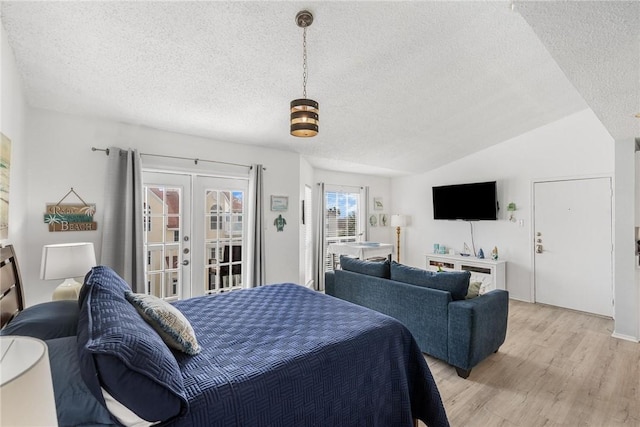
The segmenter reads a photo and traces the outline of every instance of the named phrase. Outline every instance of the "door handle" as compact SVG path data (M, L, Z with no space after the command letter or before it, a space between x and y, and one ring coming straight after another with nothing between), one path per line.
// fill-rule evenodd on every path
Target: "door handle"
M543 248L542 244L537 244L536 243L535 248L536 253L540 254L543 253Z
M182 263L182 265L186 266L189 265L189 260L183 260Z

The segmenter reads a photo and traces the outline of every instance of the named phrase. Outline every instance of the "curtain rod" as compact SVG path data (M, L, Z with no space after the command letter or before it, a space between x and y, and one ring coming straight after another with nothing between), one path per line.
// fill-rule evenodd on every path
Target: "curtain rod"
M204 159L175 156L164 155L148 153L140 153L141 156L146 156L166 158L176 159L183 160L188 160L193 161L196 165L200 162L206 162L222 164L234 166L245 167L252 169L251 165L219 161ZM90 147L92 151L99 151L104 152L109 156L110 148L103 149L94 147ZM262 170L267 170L264 166Z
M356 188L363 189L367 186L350 185L340 184L335 184L320 182L319 182L315 184L318 185L324 184L326 186L339 187L343 187Z

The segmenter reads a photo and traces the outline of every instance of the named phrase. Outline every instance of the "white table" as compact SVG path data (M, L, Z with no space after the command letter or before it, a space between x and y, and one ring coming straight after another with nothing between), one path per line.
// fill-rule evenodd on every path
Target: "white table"
M374 257L388 257L390 261L392 256L395 252L395 248L393 244L370 242L351 242L349 243L333 243L329 244L327 251L332 257L334 269L337 264L335 259L336 255L345 255L355 257L362 259L366 259Z

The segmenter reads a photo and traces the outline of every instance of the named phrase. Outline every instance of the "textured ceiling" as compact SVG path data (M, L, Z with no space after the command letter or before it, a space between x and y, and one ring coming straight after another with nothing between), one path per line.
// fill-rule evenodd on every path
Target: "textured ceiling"
M314 165L328 169L348 167L349 171L387 175L427 171L591 106L615 138L640 136L638 120L631 117L640 110L640 40L640 2L516 2L513 12L509 2L323 2L1 2L2 19L23 80L29 105L68 113L94 116L237 143L259 145L301 153ZM293 23L297 11L307 8L316 19L308 31L309 71L308 96L320 103L320 132L316 138L293 138L288 131L288 102L302 96L302 30Z

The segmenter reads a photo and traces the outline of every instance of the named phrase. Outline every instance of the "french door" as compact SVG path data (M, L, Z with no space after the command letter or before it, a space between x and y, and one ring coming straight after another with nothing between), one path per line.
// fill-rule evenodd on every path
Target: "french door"
M214 177L193 174L144 171L143 178L145 191L144 218L145 249L147 256L146 273L148 293L171 300L238 289L242 287L245 268L247 227L244 201L248 184L247 179Z

